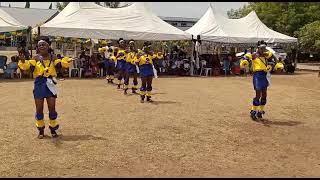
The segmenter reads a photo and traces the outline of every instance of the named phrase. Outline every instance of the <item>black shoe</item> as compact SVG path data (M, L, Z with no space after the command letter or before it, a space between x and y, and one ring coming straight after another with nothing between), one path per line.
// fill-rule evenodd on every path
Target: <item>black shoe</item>
M258 112L257 111L256 116L258 119L262 119L263 117L262 116L262 112Z
M152 102L151 97L152 96L147 96L147 100L148 102Z
M117 89L120 89L120 86L122 85L118 84L117 87Z
M124 94L127 95L128 94L127 91L129 89L124 89Z
M44 130L39 130L38 138L41 139L45 138L44 137Z
M50 130L52 137L54 138L58 137L58 135L55 130Z
M132 93L135 94L137 94L136 89L132 89Z
M143 95L141 95L141 101L139 102L144 103L145 96Z
M257 121L256 112L255 111L251 111L250 114L251 119L255 121Z

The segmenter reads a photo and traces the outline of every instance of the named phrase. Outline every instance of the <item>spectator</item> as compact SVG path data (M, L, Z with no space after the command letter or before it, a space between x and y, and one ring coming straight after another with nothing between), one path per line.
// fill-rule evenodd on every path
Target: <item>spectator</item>
M229 54L228 53L227 58L224 59L223 64L223 68L225 75L225 76L229 74L230 74L230 64L232 61L232 56L233 55Z
M5 75L5 77L10 78L14 78L14 73L17 71L18 67L17 58L16 56L12 56L11 59L11 61L7 66L6 70L4 71Z

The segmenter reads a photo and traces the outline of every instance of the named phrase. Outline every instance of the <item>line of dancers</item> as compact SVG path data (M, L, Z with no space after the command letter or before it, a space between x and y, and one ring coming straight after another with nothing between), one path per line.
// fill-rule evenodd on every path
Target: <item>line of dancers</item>
M107 76L106 78L108 83L113 83L115 73L117 77L117 88L120 89L123 80L124 84L124 94L128 93L130 77L133 77L132 93L136 93L138 83L137 78L139 73L141 80L140 95L142 104L146 100L151 102L152 80L157 75L152 61L163 58L163 53L152 53L151 42L144 42L142 50L136 49L134 40L129 40L127 49L124 39L119 39L118 43L120 47L113 47L110 41L106 47L100 48L99 51L105 59L104 61L107 71ZM39 41L37 45L37 55L27 60L23 51L19 51L19 60L18 65L21 70L31 70L35 79L33 92L36 110L35 116L36 122L36 127L39 133L38 138L42 139L44 135L45 124L43 111L44 103L44 99L46 99L49 112L49 129L53 138L58 136L57 131L60 125L57 121L58 115L56 111L56 105L57 91L56 87L57 81L55 78L57 75L56 71L62 68L68 68L73 59L68 57L58 59L53 53L48 39L44 39ZM256 93L252 103L252 107L250 113L250 117L254 120L262 119L263 114L265 114L264 108L267 102L267 89L270 84L270 71L274 68L284 68L281 63L274 64L271 59L273 54L266 49L267 44L263 41L258 41L258 51L250 55L245 55L246 59L240 65L244 67L251 63L253 71L253 86Z
M128 94L130 78L132 77L132 88L131 86L132 93L137 94L138 86L138 74L141 78L140 97L140 102L144 103L146 98L146 102L152 102L151 97L152 85L152 81L155 76L157 76L157 73L154 67L153 62L154 60L163 59L163 52L153 53L150 42L144 42L142 49L137 49L134 40L129 40L127 44L124 39L120 38L118 41L118 47L113 47L111 41L108 42L106 47L99 48L99 52L102 56L104 60L103 60L106 71L106 78L107 82L113 84L114 77L116 74L116 85L119 90L123 84L124 95Z

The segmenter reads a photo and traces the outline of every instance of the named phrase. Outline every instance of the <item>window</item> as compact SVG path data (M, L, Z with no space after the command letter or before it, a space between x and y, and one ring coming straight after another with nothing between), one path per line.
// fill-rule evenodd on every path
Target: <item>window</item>
M170 23L172 24L170 25L177 26L177 23L173 22L174 23Z

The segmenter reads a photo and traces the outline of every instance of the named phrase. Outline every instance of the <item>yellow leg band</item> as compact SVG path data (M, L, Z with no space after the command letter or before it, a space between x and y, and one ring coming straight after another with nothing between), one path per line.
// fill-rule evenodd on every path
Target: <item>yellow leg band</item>
M49 120L49 123L48 123L50 127L56 127L58 124L57 120Z
M41 128L45 126L45 124L44 120L37 120L36 122L36 126L37 128Z
M264 111L264 107L266 107L264 105L260 105L259 107L259 111Z
M259 106L252 106L251 110L256 111L259 109Z
M146 95L146 92L144 91L140 91L140 95Z
M146 96L151 97L151 91L147 91Z

